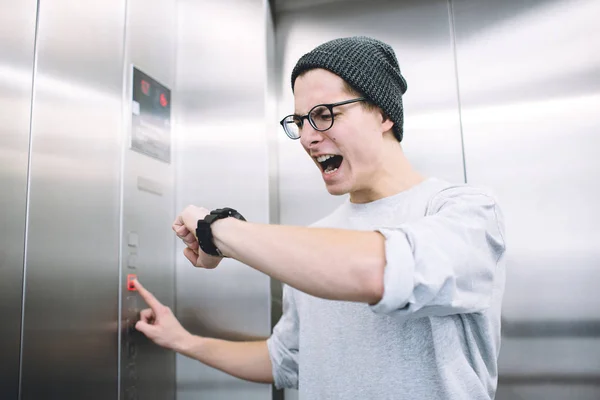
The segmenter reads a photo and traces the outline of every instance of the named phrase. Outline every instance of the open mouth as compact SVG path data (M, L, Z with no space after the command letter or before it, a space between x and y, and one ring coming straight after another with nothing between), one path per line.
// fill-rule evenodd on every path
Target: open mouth
M325 174L330 174L335 172L340 166L343 160L343 156L337 155L327 154L329 155L323 155L316 158L317 161Z

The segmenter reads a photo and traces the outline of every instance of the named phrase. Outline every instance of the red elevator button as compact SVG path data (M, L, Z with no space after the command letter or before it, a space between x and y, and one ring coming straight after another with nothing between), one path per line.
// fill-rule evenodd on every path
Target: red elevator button
M127 277L127 289L130 291L136 291L136 289L134 285L133 280L136 279L136 275L134 274L129 274Z

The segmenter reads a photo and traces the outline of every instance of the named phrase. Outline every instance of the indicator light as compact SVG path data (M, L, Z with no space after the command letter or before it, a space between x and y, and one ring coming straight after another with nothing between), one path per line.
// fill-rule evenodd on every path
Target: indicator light
M129 274L127 277L127 289L130 291L136 291L136 289L134 285L133 280L136 279L136 275L134 274Z

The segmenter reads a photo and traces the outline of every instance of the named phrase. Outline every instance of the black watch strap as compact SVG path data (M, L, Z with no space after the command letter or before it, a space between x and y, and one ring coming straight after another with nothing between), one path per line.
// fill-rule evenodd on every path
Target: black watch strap
M215 246L211 228L211 224L216 220L231 217L245 221L245 219L237 210L230 208L222 208L211 211L204 219L199 220L197 224L196 234L201 250L210 255L223 257L224 256L219 249Z

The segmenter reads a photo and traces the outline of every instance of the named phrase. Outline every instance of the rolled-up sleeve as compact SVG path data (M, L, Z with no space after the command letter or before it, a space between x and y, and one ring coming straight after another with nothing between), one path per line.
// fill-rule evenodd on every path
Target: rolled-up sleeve
M282 316L274 328L271 336L267 341L268 348L271 361L275 387L279 389L284 388L298 388L298 382L299 332L299 322L298 315L292 289L286 285L283 285Z
M461 187L444 190L430 202L426 215L417 221L394 227L380 227L375 229L385 237L386 264L384 274L384 294L379 302L370 306L374 313L402 316L439 316L480 311L489 307L493 292L497 265L505 251L504 224L501 212L494 198L474 189Z

